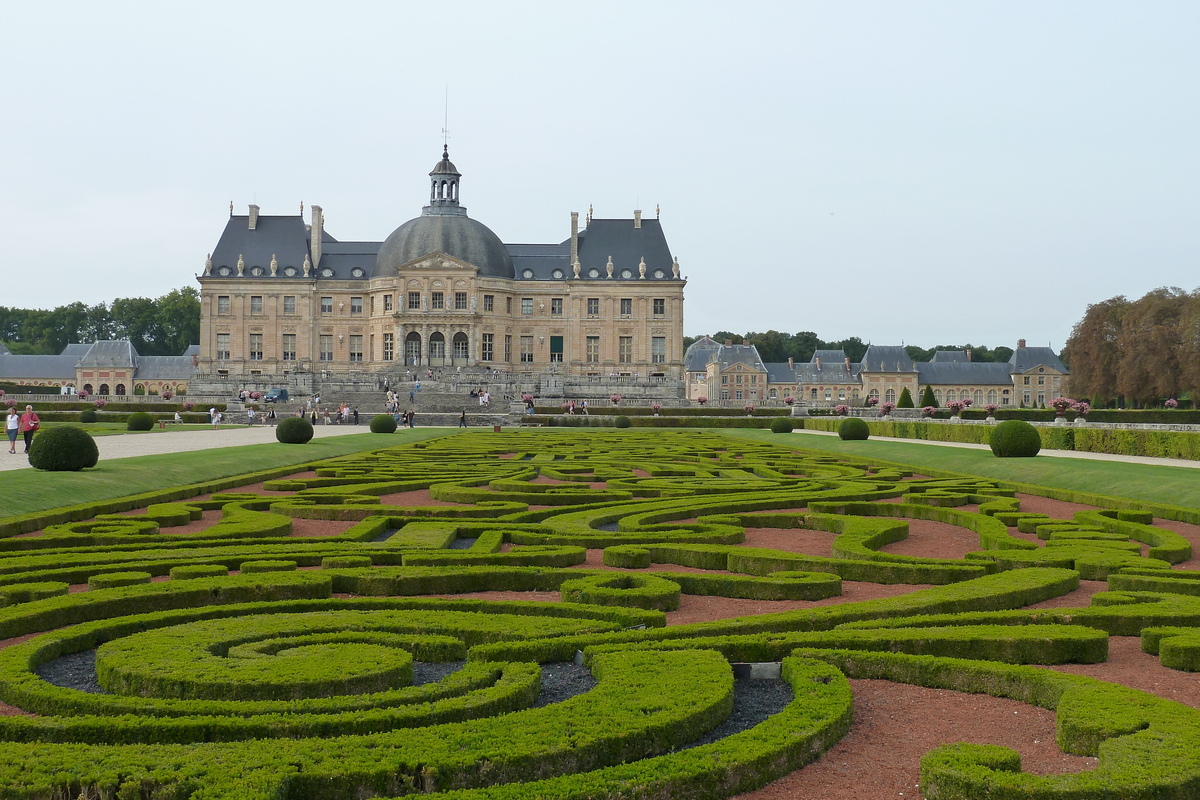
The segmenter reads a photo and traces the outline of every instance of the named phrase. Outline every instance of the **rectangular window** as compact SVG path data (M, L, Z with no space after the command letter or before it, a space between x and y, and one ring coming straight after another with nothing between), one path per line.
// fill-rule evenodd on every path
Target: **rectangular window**
M665 315L665 298L653 298L653 315L657 317L661 317Z
M510 296L505 298L506 302L506 313L511 315L512 311L512 297Z
M625 364L632 363L633 359L633 336L620 336L619 341L618 362Z
M742 384L743 380L743 376L741 374L737 374L736 376L735 374L735 383L738 384Z
M1023 379L1023 385L1027 385L1026 386L1030 385L1031 380L1029 376L1024 376Z
M421 306L421 296L420 292L410 291L408 294L408 301L407 305L409 310L419 310Z
M563 363L564 340L563 336L552 336L550 338L550 362L555 363Z
M534 361L533 344L533 336L520 336L520 363L531 363Z
M465 292L455 292L454 299L454 306L455 310L466 310L468 306L467 293Z
M551 303L551 316L562 316L563 312L563 302L562 298L552 298Z
M348 337L350 342L349 349L349 360L352 362L363 362L363 336L353 334Z
M591 317L595 317L599 316L599 298L587 298L587 316Z
M371 360L375 360L375 344L376 338L374 333L371 333L369 341L369 351L372 356Z
M444 292L436 291L431 293L431 307L434 309L444 309Z
M1038 379L1038 385L1040 386L1044 386L1045 384L1045 379L1043 376L1039 376Z
M230 357L229 347L230 348L230 333L218 333L216 336L216 358L219 360L228 360Z
M728 384L728 376L726 375L722 375L721 378L721 382L724 386Z
M296 314L296 300L295 296L283 296L283 313L289 315Z
M383 360L388 361L394 360L395 353L394 344L394 333L383 333Z
M492 362L494 355L494 333L483 333L481 343L481 361L488 362Z
M263 300L262 296L251 296L250 301L250 314L262 315L263 311Z
M320 302L320 313L325 314L331 314L333 310L333 297L321 297Z
M586 361L589 363L598 363L600 360L600 336L588 336L586 339Z
M504 336L504 362L512 362L512 336L507 334Z
M393 307L393 296L390 294L385 294L383 297L383 309L385 312L392 311Z
M735 390L735 399L738 400L742 400L743 398L743 391L739 389L740 390Z
M217 301L217 314L230 314L230 296L218 296Z
M521 298L521 314L527 316L533 314L533 298Z
M623 317L628 317L632 315L632 298L620 298L620 315Z
M362 315L363 311L363 298L360 296L356 297L352 296L350 299L350 313L353 315Z
M656 364L663 364L666 360L666 337L656 336L652 338L652 362Z
M333 335L324 334L319 336L319 360L323 362L328 362L333 361Z
M249 360L254 361L259 361L263 360L263 334L249 334L248 350L249 352Z
M372 316L375 314L376 302L376 298L373 294L370 298L370 313Z
M287 361L296 361L296 334L282 334L282 360Z
M494 312L494 295L486 294L484 295L483 310L486 312Z

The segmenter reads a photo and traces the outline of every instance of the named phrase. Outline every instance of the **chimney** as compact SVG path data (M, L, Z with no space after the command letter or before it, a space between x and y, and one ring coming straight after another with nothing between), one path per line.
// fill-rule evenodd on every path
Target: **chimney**
M968 349L965 352L967 361L970 362L972 361L972 350Z
M571 239L570 262L573 266L578 260L578 241L579 219L579 213L573 211L571 214Z
M259 205L253 204L249 205L248 224L248 230L255 230L260 209Z
M322 253L323 225L323 211L321 207L317 205L311 205L311 215L312 221L311 225L310 248L312 255L312 264L313 268L319 267Z
M816 369L821 371L822 366L822 362L820 357L816 357L815 360Z
M732 340L728 338L724 341L725 346L732 346Z
M1023 338L1018 340L1017 349L1026 349L1026 340Z
M848 374L851 370L851 360L847 355L844 360L845 368Z
M640 209L634 211L634 229L641 229L641 218L642 212Z
M794 357L789 357L788 359L788 363L789 369L794 370Z

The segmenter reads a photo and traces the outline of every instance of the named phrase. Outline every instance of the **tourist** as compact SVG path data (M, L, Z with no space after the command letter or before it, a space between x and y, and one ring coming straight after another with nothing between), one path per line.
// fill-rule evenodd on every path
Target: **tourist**
M183 420L179 412L177 410L174 414L174 422L177 424L181 424Z
M588 415L588 407L586 399L581 401L581 410L584 415Z
M330 425L330 412L327 407L324 411L323 421L325 425Z
M267 411L265 416L268 424L272 426L276 425L276 412L273 406Z
M355 406L352 411L353 421L353 425L359 425L359 410Z
M255 411L253 407L249 407L247 410L247 415L248 423L251 427L254 423L254 419Z
M16 454L15 445L20 426L20 416L17 411L15 406L9 407L9 413L6 419L6 431L10 445L10 454Z
M468 428L467 424L465 410L463 410L460 416L459 427Z

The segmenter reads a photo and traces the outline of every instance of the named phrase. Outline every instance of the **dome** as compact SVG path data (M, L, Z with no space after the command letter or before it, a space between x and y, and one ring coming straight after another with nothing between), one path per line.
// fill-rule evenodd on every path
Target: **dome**
M514 279L515 271L510 254L497 235L485 225L464 215L426 214L408 221L392 232L382 244L377 257L375 275L380 276L404 264L436 252L440 252L478 267L481 275Z

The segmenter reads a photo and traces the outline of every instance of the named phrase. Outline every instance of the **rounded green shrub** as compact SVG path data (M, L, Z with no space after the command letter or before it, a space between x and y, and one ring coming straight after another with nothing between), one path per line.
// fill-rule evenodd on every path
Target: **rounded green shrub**
M96 411L92 409L87 409L80 412L78 420L81 423L92 423L96 422L98 417Z
M313 439L314 429L309 421L300 417L287 417L276 426L276 438L280 443L303 444Z
M97 445L91 436L80 427L65 425L43 429L36 434L30 448L29 459L30 465L37 469L48 471L77 471L95 466L99 455Z
M372 433L380 433L387 434L394 433L397 427L395 419L390 414L378 414L373 417L370 422L370 429Z
M771 431L775 433L788 433L792 432L794 428L792 420L786 417L777 417L771 421L770 426Z
M631 427L631 421L629 417L624 415L618 415L615 419L614 424L616 428L627 428Z
M133 412L127 419L127 430L132 431L148 431L152 429L154 425L154 419L148 412Z
M849 417L842 421L839 427L838 432L839 437L843 440L867 440L870 434L869 427L865 421L857 417Z
M1036 428L1029 423L1021 420L1007 420L998 424L992 429L989 439L989 446L996 457L1032 457L1037 455L1041 448L1041 438Z

